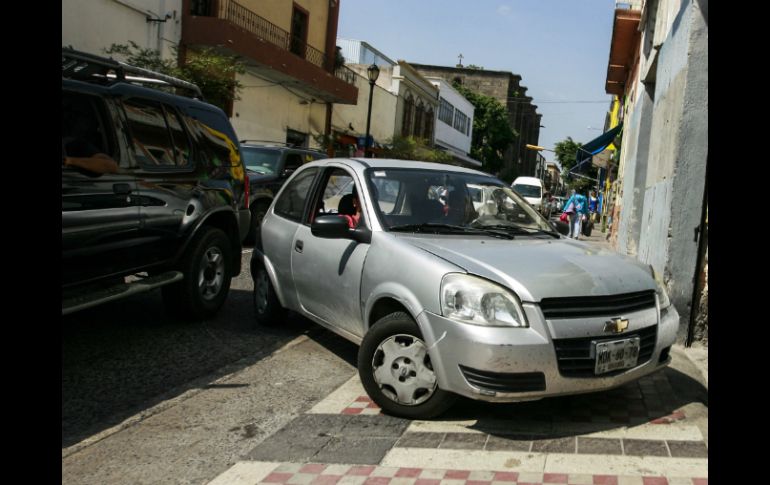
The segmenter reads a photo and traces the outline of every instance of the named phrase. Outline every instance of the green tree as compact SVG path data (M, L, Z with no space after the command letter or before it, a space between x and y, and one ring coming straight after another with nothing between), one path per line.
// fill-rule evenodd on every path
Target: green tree
M495 99L472 90L458 83L454 83L453 87L474 105L474 115L473 132L471 146L471 156L482 161L482 170L492 173L498 173L502 167L504 153L516 138L517 134L511 127L508 120L508 114L505 106Z
M211 48L193 49L188 49L186 55L186 61L184 65L178 65L175 61L162 58L160 52L154 49L143 48L134 42L129 40L129 44L112 44L104 53L118 55L128 64L162 73L196 84L200 89L206 101L225 110L232 101L240 99L239 94L243 87L235 75L245 73L245 67L236 57L219 54ZM178 46L173 46L173 52L178 55Z
M577 191L582 193L594 186L597 175L597 168L590 162L586 162L574 173L579 173L580 176L568 173L576 164L577 151L583 144L579 142L575 142L571 137L567 137L566 139L555 144L555 150L556 157L562 168L562 175L565 179L567 188L573 188Z
M383 149L380 156L384 158L415 160L439 163L449 163L453 161L453 157L448 153L444 151L430 147L425 139L412 136L405 137L399 136L394 136L390 143L388 148Z

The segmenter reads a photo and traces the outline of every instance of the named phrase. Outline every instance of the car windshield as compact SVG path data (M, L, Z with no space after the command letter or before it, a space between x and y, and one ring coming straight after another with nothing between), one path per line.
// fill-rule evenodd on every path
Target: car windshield
M513 186L513 190L519 194L524 197L537 198L541 198L541 191L540 187L532 185L517 184Z
M479 229L511 234L546 232L553 235L553 227L527 203L506 184L493 177L445 170L434 170L399 168L368 169L366 173L370 192L380 220L386 229L393 231L459 233L483 234Z
M281 155L281 151L268 149L243 146L241 148L243 161L247 169L253 171L263 174L275 174Z

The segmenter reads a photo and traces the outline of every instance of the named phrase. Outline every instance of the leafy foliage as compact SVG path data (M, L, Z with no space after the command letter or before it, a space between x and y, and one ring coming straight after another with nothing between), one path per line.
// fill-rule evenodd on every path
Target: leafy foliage
M234 100L240 99L239 94L243 87L241 83L237 80L236 75L245 73L245 67L236 57L219 54L211 48L193 49L188 49L185 64L180 66L175 61L162 58L160 52L154 49L141 47L132 40L127 44L113 44L105 50L105 54L115 54L123 58L128 64L166 74L195 84L199 86L205 99L210 103L224 109ZM175 54L179 53L176 45L173 49Z
M504 151L513 143L517 135L509 123L506 107L494 98L476 92L458 83L454 83L453 87L471 102L474 106L474 114L473 133L471 145L471 156L483 162L482 170L492 173L499 172L503 164Z
M562 173L566 180L566 187L573 188L579 192L584 192L589 188L594 186L598 169L590 161L583 164L576 172L583 176L567 175L570 170L576 165L577 150L584 144L574 141L570 136L566 139L555 144L555 149L556 157L562 168Z
M444 151L430 147L427 140L412 136L404 137L395 135L389 144L390 146L382 150L380 157L398 159L415 160L439 163L449 163L453 161L453 157L448 153Z

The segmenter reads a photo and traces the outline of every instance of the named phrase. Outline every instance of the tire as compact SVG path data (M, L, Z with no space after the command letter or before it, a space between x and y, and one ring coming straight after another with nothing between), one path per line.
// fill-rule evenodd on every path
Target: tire
M250 228L244 242L251 244L255 244L261 222L265 215L269 207L269 203L261 202L255 202L255 205L251 209Z
M285 319L287 311L281 305L278 299L268 274L264 266L259 265L256 270L254 276L253 304L256 323L262 326L273 326Z
M232 277L232 249L228 237L222 230L211 227L203 227L191 242L181 261L179 269L184 273L184 279L178 283L163 287L164 304L171 314L186 319L204 319L214 316L222 306L228 295Z
M358 365L359 375L364 388L372 399L385 412L395 416L413 419L429 419L440 415L452 406L456 399L456 395L438 388L435 374L432 368L425 344L418 326L410 316L403 312L395 312L380 319L369 330L364 337L358 355Z

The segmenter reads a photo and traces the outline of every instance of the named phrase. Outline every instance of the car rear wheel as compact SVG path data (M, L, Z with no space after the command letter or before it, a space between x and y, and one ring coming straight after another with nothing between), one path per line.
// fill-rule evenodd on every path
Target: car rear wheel
M222 230L211 227L203 227L191 242L181 262L180 269L184 275L184 280L163 288L164 304L171 313L186 319L208 318L216 314L225 301L231 284L232 250L227 236Z
M285 319L286 315L286 310L282 307L274 289L266 269L261 265L255 270L254 277L253 304L254 305L255 317L257 324L264 326L273 326Z
M358 369L363 386L371 398L388 414L413 419L428 419L439 415L451 407L456 399L456 395L438 388L437 379L418 325L410 316L403 312L395 312L380 319L369 329L362 342L358 356Z

